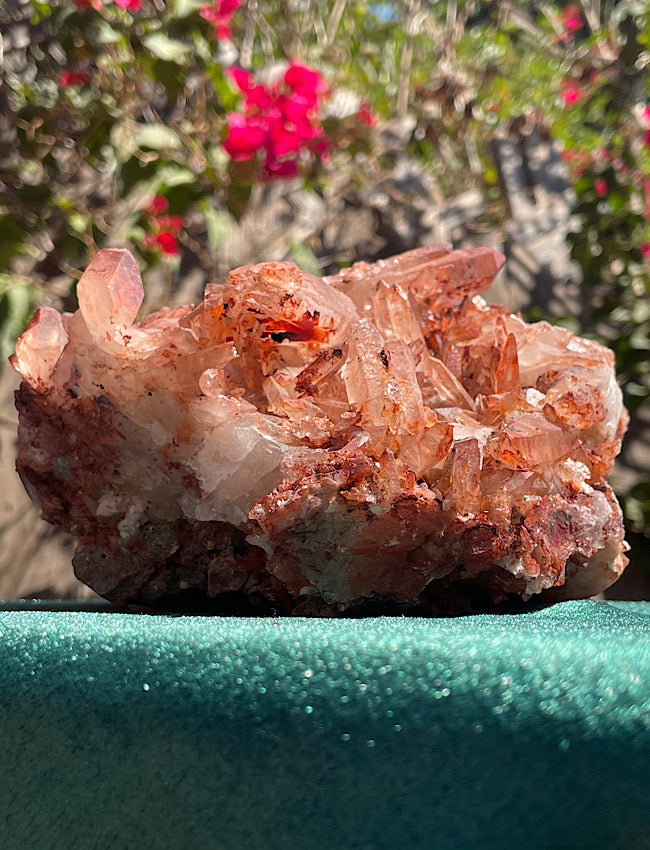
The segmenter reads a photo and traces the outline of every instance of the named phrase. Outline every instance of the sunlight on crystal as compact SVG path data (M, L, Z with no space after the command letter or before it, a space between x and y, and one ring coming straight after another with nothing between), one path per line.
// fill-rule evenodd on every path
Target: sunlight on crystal
M65 315L40 307L11 360L24 379L16 398L20 416L18 469L43 517L74 532L80 541L74 563L77 576L110 600L151 605L215 600L238 610L325 615L384 610L432 614L468 610L509 598L556 600L595 594L614 581L626 563L621 511L605 479L614 464L627 420L610 350L543 322L532 325L481 298L505 260L489 247L454 251L437 244L371 264L362 262L322 280L288 263L262 263L233 270L224 285L209 284L201 305L165 308L136 322L144 292L136 262L126 250L99 251L78 284L79 311Z

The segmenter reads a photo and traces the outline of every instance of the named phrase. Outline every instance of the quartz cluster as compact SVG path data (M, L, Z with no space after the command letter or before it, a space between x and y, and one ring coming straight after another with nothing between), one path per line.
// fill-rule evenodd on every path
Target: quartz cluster
M78 310L70 315L42 306L19 341L11 362L24 378L16 396L20 416L18 471L43 517L77 535L76 576L115 603L231 611L328 615L391 611L437 614L469 611L508 599L549 601L593 595L613 583L626 564L622 513L605 478L619 449L627 420L610 350L545 322L530 324L481 298L505 259L491 248L456 249L436 244L372 264L360 263L322 279L281 261L245 266L232 271L225 284L208 284L202 304L163 309L136 322L144 292L137 264L126 250L100 250L78 283Z

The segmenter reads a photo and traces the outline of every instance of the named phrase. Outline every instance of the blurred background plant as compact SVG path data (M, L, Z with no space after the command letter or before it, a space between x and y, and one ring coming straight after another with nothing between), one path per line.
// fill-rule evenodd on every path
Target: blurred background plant
M137 256L146 280L148 310L159 303L197 300L207 279L221 280L234 265L264 259L292 259L311 271L327 272L358 259L374 259L436 240L503 246L515 266L523 244L533 282L528 288L512 275L500 290L508 305L533 319L550 317L612 346L633 423L618 484L631 531L650 536L650 484L638 457L650 468L644 428L650 429L650 7L646 0L585 0L579 3L404 0L347 3L343 0L4 0L0 8L0 343L6 355L38 301L74 308L74 283L97 248L126 244ZM539 235L560 234L564 255L553 241L552 260L535 253ZM560 199L567 214L556 216Z

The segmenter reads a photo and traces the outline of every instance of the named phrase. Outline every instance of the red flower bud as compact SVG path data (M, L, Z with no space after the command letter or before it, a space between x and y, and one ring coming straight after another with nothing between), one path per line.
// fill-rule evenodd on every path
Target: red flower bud
M169 202L165 196L158 194L152 200L147 209L147 214L151 216L155 216L166 211L169 206Z
M579 101L583 94L582 88L573 80L569 78L565 78L562 82L561 87L560 96L567 106L573 105Z
M583 24L583 20L580 8L577 4L569 4L563 8L561 13L562 23L565 29L571 33L572 33L582 28Z
M156 243L160 248L163 254L170 255L179 255L179 249L177 239L173 233L166 231L162 231L155 236Z
M607 181L603 178L597 178L594 183L594 187L597 194L602 197L607 194Z
M67 87L75 85L86 85L90 80L90 75L84 72L72 71L65 71L60 74L58 83L62 87Z
M369 127L375 126L377 122L377 118L371 110L369 101L362 101L362 102L356 116L365 124Z

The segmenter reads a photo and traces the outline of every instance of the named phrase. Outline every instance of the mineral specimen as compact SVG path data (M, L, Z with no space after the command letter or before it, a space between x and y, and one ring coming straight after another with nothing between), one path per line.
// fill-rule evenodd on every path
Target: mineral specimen
M144 295L136 260L125 250L100 250L78 284L79 309L72 315L41 306L18 343L11 362L24 378L16 397L20 415L18 471L43 517L77 535L76 575L115 603L322 615L391 611L438 614L464 611L508 599L547 601L594 595L613 582L626 564L622 513L605 478L620 447L626 419L610 350L543 322L532 325L481 298L505 258L487 247L452 251L449 245L434 245L372 264L360 263L321 280L289 263L263 263L233 270L224 285L208 285L202 305L166 308L135 322Z

